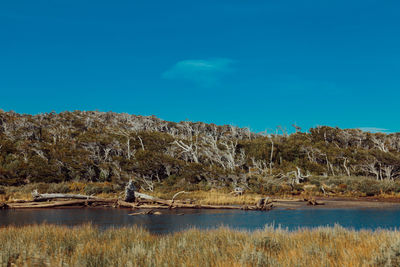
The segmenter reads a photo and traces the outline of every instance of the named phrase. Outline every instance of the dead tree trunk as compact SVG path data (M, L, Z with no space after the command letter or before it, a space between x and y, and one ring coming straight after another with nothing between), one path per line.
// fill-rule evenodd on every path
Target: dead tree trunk
M127 202L134 202L136 198L135 194L136 188L132 180L130 180L126 186L125 189L125 196L124 200Z

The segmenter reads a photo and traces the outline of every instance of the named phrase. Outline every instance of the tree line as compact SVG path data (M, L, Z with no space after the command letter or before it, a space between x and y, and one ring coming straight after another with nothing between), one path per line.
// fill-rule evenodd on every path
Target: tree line
M324 126L313 128L303 133L298 126L295 133L288 134L284 131L277 133L255 133L246 128L240 128L230 125L221 126L199 122L182 121L178 123L165 121L153 116L140 116L110 112L80 111L31 115L0 111L0 185L18 185L36 182L93 181L125 182L133 178L141 188L152 191L156 185L184 184L188 185L227 186L248 185L251 180L285 179L294 185L300 183L312 176L371 176L378 180L394 180L400 178L400 133L385 134L364 132L358 129L341 129Z

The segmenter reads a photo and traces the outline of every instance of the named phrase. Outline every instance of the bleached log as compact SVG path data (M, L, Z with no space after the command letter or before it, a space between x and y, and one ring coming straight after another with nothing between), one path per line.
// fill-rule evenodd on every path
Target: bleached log
M153 200L161 200L157 198L143 193L135 192L135 197L144 199Z
M171 202L173 203L176 197L181 194L186 193L188 192L182 191L181 191L175 194L174 195L172 198Z
M85 206L95 204L99 204L110 205L115 203L118 201L115 199L90 199L86 200L66 200L50 202L37 202L15 203L8 203L8 207L14 209L35 208L50 208L66 206Z
M128 214L128 215L132 216L139 215L161 215L162 213L158 211L154 211L152 208L151 210L147 211L140 212Z
M36 190L35 189L32 193L32 198L33 196L34 201L43 201L53 199L65 198L76 199L98 199L95 197L86 195L76 194L70 194L52 193L41 194Z
M86 204L86 200L73 200L69 201L60 201L48 203L24 203L22 204L18 203L9 204L10 208L16 209L33 208L49 208L65 206L69 206L84 205Z

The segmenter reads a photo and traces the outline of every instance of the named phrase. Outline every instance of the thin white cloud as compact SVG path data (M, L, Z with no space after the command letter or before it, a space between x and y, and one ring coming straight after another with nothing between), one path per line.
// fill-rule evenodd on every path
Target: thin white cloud
M375 133L388 133L389 129L382 128L372 127L361 127L357 128L359 129L366 132Z
M188 81L194 83L199 86L204 87L213 87L219 84L222 77L227 74L233 71L232 64L234 61L230 59L224 58L216 58L218 59L196 60L187 60L179 61L168 70L163 73L162 77L166 79Z

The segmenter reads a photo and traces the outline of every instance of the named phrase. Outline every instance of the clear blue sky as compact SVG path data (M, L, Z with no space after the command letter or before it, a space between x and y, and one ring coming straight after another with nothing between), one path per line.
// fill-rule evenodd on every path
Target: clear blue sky
M400 132L400 1L339 0L269 1L254 0L150 1L83 1L16 1L0 2L0 109L23 113L58 112L69 110L93 110L123 112L144 115L155 115L163 119L176 121L187 120L247 126L256 132L274 128L278 125L288 126L295 122L305 129L318 125L338 126L342 128L375 127Z

